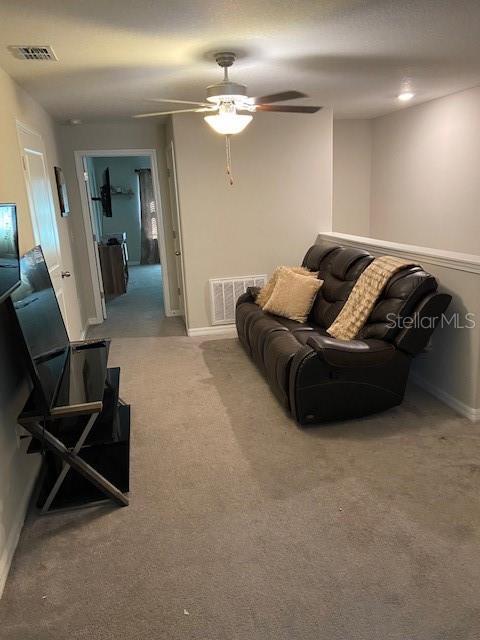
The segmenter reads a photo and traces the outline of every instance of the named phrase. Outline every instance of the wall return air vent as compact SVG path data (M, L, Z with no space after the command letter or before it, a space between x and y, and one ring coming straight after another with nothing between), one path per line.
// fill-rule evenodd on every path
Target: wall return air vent
M59 61L50 45L10 45L8 48L14 56L19 59L26 60Z
M212 279L209 281L210 287L210 295L212 322L213 325L228 324L234 323L235 319L235 310L236 302L239 296L246 291L247 287L254 286L263 287L267 280L267 275L252 275L243 277Z

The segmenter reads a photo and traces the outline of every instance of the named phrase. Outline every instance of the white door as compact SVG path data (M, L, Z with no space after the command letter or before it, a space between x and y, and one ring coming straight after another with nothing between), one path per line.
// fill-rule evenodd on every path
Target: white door
M98 280L101 308L103 319L107 319L103 280L101 269L99 251L98 245L102 238L102 229L100 228L99 217L103 214L100 210L100 206L97 202L92 200L93 196L97 197L99 193L98 187L96 183L94 172L89 172L87 155L82 157L84 181L86 191L86 195L90 217L90 229L93 239L93 247L95 267L95 273Z
M174 150L172 141L166 148L166 159L168 179L170 208L174 243L174 248L176 263L176 269L179 298L179 308L182 315L185 315L184 296L184 282L181 233L179 211L178 194Z
M32 224L36 243L41 245L66 327L70 335L77 337L78 333L74 318L70 318L66 307L73 308L68 304L70 300L64 280L71 278L71 273L63 268L56 216L50 181L48 174L44 148L42 138L37 134L25 128L18 123L17 128L26 182Z

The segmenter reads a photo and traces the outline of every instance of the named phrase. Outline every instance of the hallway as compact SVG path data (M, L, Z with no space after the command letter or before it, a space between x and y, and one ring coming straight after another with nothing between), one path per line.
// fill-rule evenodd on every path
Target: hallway
M165 317L163 290L160 263L152 265L138 265L129 268L129 280L127 293L111 299L107 301L107 318L104 323L90 327L88 334L89 338L96 337L125 338L130 337L153 337L182 336L186 334L183 319L179 317Z

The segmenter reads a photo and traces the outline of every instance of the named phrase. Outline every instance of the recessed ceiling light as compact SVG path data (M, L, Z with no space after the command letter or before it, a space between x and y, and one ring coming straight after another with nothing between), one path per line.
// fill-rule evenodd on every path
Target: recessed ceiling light
M400 101L405 102L406 102L412 99L415 95L413 92L409 91L403 91L397 96Z
M72 119L68 122L72 125L78 125L82 124L82 121L79 119Z

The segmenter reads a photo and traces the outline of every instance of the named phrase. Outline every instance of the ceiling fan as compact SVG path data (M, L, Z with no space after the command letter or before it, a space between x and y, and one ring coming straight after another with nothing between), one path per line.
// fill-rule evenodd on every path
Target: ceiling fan
M205 113L204 119L210 127L217 132L226 136L227 164L227 173L230 179L230 184L233 184L230 163L230 136L242 132L253 119L253 115L256 111L312 114L317 112L323 107L313 106L273 104L279 102L287 101L308 96L300 92L291 90L259 97L247 97L247 86L231 81L228 74L229 67L233 65L237 55L231 52L220 52L215 55L216 62L224 71L224 77L221 82L208 86L206 90L206 102L202 102L170 99L153 99L153 102L192 105L192 107L167 111L139 114L132 116L136 118L143 118L185 113Z

